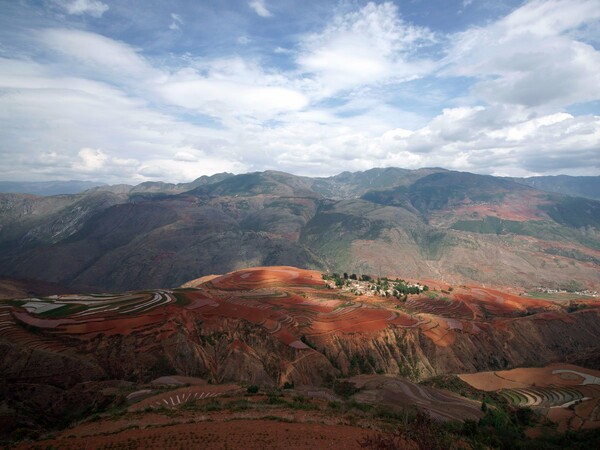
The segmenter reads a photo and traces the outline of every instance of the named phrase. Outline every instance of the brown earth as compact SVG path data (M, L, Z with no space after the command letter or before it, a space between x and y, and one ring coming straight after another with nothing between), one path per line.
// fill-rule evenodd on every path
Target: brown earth
M103 429L100 424L96 429L96 434L80 437L61 436L55 439L37 441L34 446L57 446L62 449L105 448L191 449L196 448L220 450L224 448L242 448L250 450L279 449L283 450L296 449L329 449L333 448L360 449L358 441L372 433L372 431L355 427L339 425L326 425L310 423L280 423L269 420L237 420L239 421L206 422L166 425L159 428L131 429L127 428L107 435L102 435ZM33 448L33 444L23 444L16 447L20 449Z
M304 448L308 449L345 448L360 448L358 441L383 429L389 429L389 420L355 407L356 403L345 403L329 390L328 394L334 401L335 407L312 392L310 388L288 391L277 396L260 394L251 396L222 387L211 387L223 391L223 396L198 399L191 402L148 409L147 399L133 404L127 411L104 414L79 422L63 430L29 443L23 442L15 448L47 448L52 446L69 449L74 448L244 448L254 449L265 448ZM400 411L413 405L405 403L388 411ZM160 395L176 395L179 390L165 392ZM406 448L413 448L411 442L406 442Z
M461 379L477 389L485 391L495 391L507 388L535 386L578 386L583 384L585 377L579 374L583 374L597 379L598 382L593 384L600 384L600 371L583 368L575 365L555 363L542 368L520 368L504 371L497 371L483 372L472 374L464 374L458 375Z
M591 307L595 300L587 300L588 306L570 313L562 303L517 296L505 290L456 285L452 291L441 282L443 289L410 296L405 303L392 297L358 295L326 287L319 272L279 266L247 269L210 279L194 288L132 292L123 294L63 295L0 304L0 372L4 381L5 401L9 408L19 409L30 388L39 391L43 405L63 397L78 383L111 379L148 382L162 376L200 377L214 384L245 383L279 388L285 384L323 386L340 376L381 373L419 380L440 374L495 370L528 365L544 365L598 347L589 336L600 336L600 308ZM172 401L189 401L191 394L201 395L207 388L199 384ZM69 404L61 401L47 421L57 420L63 413L60 408ZM18 420L38 416L33 405ZM376 395L384 404L386 396Z

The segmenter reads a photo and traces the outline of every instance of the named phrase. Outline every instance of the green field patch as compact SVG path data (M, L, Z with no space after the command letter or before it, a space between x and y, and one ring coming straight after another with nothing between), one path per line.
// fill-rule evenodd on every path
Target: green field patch
M175 304L179 306L185 306L189 304L190 304L190 300L185 296L185 294L178 292L173 292L173 296L175 297Z
M540 299L555 301L561 301L584 300L597 298L595 297L575 294L573 293L550 293L535 291L528 291L526 297Z
M88 310L90 306L79 304L67 304L54 309L53 309L37 314L38 316L46 318L61 318L65 317Z

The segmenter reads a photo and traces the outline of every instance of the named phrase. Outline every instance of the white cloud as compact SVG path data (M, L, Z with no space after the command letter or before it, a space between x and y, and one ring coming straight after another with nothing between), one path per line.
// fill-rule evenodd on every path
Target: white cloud
M414 57L413 51L421 45L433 42L434 34L425 28L409 25L399 18L397 7L391 3L384 3L380 5L370 3L358 11L338 16L321 32L306 36L297 61L303 71L316 77L317 83L321 85L325 95L330 95L339 90L351 89L363 85L389 81L399 82L418 78L433 68L432 62Z
M474 77L479 79L471 91L473 95L488 102L521 105L533 108L564 107L575 103L600 99L600 52L590 45L577 40L571 33L583 26L599 23L600 9L596 0L584 0L575 2L570 0L558 0L540 1L536 0L527 3L507 16L485 27L469 29L454 36L452 46L446 60L448 66L444 74Z
M251 42L251 39L246 36L240 36L239 38L238 36L237 42L242 45L246 45Z
M178 151L174 156L174 160L178 161L189 162L194 162L198 161L198 157L191 153L189 148L186 148L182 151Z
M252 154L253 170L275 168L305 175L330 175L346 170L365 170L373 167L394 166L413 168L437 166L460 170L501 175L526 176L544 173L553 174L564 172L566 167L573 174L596 174L600 165L600 154L597 150L597 144L600 140L600 117L588 116L575 117L569 114L557 113L533 117L524 107L479 107L448 108L424 126L413 131L401 128L378 129L365 127L364 122L369 122L369 116L361 117L352 123L327 120L327 115L303 118L303 114L292 114L284 125L276 128L260 127L247 131L243 139L245 148L258 149Z
M253 117L269 118L281 112L299 110L308 105L308 99L299 91L290 86L289 80L279 74L264 72L260 66L248 62L240 58L208 61L202 69L205 74L193 69L184 69L174 74L163 84L157 88L165 100L173 104L198 111L224 119L231 117L249 115Z
M180 15L173 13L171 13L171 17L172 21L170 25L169 24L169 29L174 30L178 30L180 29L180 25L183 25L183 21Z
M557 1L528 3L503 19L449 37L447 43L429 30L405 23L392 3L370 4L351 13L339 15L321 30L300 37L296 45L274 51L298 66L285 70L268 66L260 57L243 52L235 56L213 57L182 56L173 67L126 43L86 31L65 28L36 31L36 52L27 57L0 58L0 171L16 178L102 179L107 182L132 182L149 180L186 181L214 172L277 169L305 175L330 175L345 170L363 170L378 166L440 166L486 173L522 175L568 171L574 174L597 174L599 165L600 116L566 114L564 105L597 98L598 52L581 39L580 29L597 19L586 0L581 0L561 16ZM469 96L449 105L443 89L434 84L440 79L451 84L457 75L476 80ZM443 71L432 74L441 64L421 56L423 46L447 44L449 48ZM411 101L430 105L430 117L411 111ZM184 21L173 12L172 22L179 26ZM165 26L165 12L159 19L162 33ZM427 77L411 84L404 81Z
M100 149L83 148L77 153L81 161L74 164L78 170L87 171L97 171L102 168L105 164L107 159L107 155Z
M41 30L37 35L39 44L88 67L102 73L118 74L119 76L138 77L158 76L158 72L134 49L124 43L116 41L98 34L85 31L59 28Z
M271 17L272 13L266 8L264 0L252 0L248 2L248 4L252 10L253 9L259 16L266 18L267 17Z
M110 7L98 0L73 0L71 1L59 0L58 4L66 10L68 14L77 15L88 14L99 19Z
M4 93L0 98L0 172L10 174L15 179L101 179L107 182L139 182L147 179L139 173L141 162L158 161L172 158L187 145L207 146L207 157L213 157L212 151L236 159L223 147L227 133L186 123L150 108L145 101L130 97L117 88L99 82L73 77L60 77L36 63L0 58L0 88ZM173 180L186 181L181 173L173 172Z
M153 160L146 161L139 169L139 173L148 178L156 180L169 180L190 181L195 179L202 175L211 175L215 173L227 172L242 173L247 171L249 167L238 161L232 161L222 158L218 156L204 156L201 161L180 161L171 159Z

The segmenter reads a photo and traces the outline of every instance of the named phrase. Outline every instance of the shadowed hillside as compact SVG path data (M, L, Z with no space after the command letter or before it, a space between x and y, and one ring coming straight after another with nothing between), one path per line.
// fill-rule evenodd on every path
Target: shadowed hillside
M436 169L409 170L389 168L323 178L302 177L271 171L237 175L223 174L197 179L192 189L181 193L182 185L147 183L134 188L106 187L79 194L45 197L14 194L0 194L0 275L31 278L70 285L84 285L111 291L177 285L189 279L252 265L289 264L322 269L360 271L384 275L398 272L405 276L444 279L454 283L471 282L524 286L597 288L600 284L600 203L593 200L546 193L507 179Z

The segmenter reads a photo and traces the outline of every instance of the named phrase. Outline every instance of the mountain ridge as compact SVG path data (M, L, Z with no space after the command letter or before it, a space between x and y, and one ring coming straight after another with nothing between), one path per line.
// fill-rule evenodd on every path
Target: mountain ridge
M20 193L45 196L49 195L76 194L90 189L107 190L117 193L180 193L233 176L233 173L223 172L210 175L204 175L190 182L176 183L160 181L146 181L136 185L124 184L109 185L103 182L81 181L76 180L66 181L50 181L44 182L26 181L20 182L0 181L0 193ZM338 174L326 177L306 177L287 174L300 178L312 180L312 188L323 195L332 197L331 185L344 185L364 177L367 181L369 190L381 187L380 182L386 187L386 176L395 180L394 186L404 185L408 179L419 177L422 172L426 174L450 171L439 167L428 167L416 169L406 169L394 167L379 167L355 172L345 171ZM587 176L554 175L550 176L510 177L505 178L540 190L572 196L578 196L596 200L600 200L600 176ZM356 192L346 192L342 198L347 198L351 195L358 196L363 195ZM272 170L252 173L286 173Z
M600 202L537 190L510 179L437 169L410 170L390 168L320 178L300 177L275 170L237 175L225 174L199 179L199 186L146 185L136 190L97 188L80 194L44 197L0 193L0 274L12 277L29 277L51 282L120 290L172 286L216 271L224 273L241 267L261 265L291 265L336 271L343 269L381 274L400 273L408 277L422 277L502 285L559 287L577 285L592 288L600 285Z

